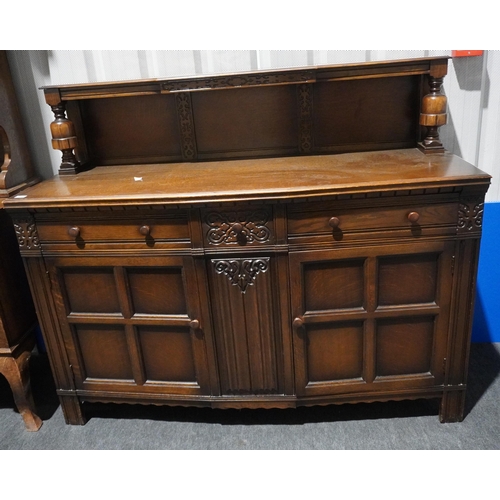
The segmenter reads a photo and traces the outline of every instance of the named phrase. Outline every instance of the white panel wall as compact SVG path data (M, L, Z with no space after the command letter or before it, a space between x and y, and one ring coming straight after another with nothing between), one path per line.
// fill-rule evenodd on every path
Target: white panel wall
M486 59L483 72L482 85L482 100L481 104L482 114L481 120L479 123L480 136L477 158L477 166L488 173L493 176L491 186L487 194L486 201L500 201L500 51L488 51L486 55Z
M52 149L51 144L50 124L53 119L53 114L50 108L46 103L42 92L39 87L50 84L51 80L47 51L8 51L7 54L20 109L34 166L39 176L43 178L50 178L56 173L61 160L61 153Z
M251 70L411 58L441 55L451 55L451 51L423 50L277 50L172 50L168 51L148 50L65 50L47 51L7 51L11 66L35 166L42 177L47 178L57 173L61 153L53 151L50 145L49 125L53 118L49 107L44 103L43 94L38 88L44 85L63 84L226 73ZM493 184L487 196L487 201L500 201L500 81L500 51L485 51L485 56L451 59L443 90L448 97L448 124L441 128L441 136L445 147L493 176Z

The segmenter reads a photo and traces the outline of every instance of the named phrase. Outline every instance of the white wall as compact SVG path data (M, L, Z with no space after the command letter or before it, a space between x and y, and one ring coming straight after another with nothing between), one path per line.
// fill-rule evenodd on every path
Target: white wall
M480 131L478 145L477 160L476 164L481 168L493 176L491 186L487 194L487 201L500 201L500 51L487 51L482 80L481 111L481 119L478 125Z
M46 85L212 74L263 69L397 59L443 55L451 55L451 51L413 50L387 50L383 51L363 50L221 50L90 50L7 51L35 165L41 177L47 178L57 173L60 160L60 153L51 149L49 125L53 118L50 109L45 103L39 87ZM487 195L487 201L500 201L500 149L498 145L500 134L500 51L485 51L483 56L451 59L443 88L448 98L448 124L441 128L441 136L445 147L493 176L492 186Z

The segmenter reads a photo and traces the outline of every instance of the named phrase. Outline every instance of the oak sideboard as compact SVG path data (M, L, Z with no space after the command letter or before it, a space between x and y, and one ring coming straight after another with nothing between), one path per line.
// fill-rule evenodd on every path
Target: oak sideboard
M449 61L444 57L208 76L44 87L45 97L56 117L51 125L53 147L63 153L59 175L29 188L4 203L14 223L67 424L84 424L86 402L101 402L207 406L215 408L286 408L300 406L426 398L440 399L440 421L460 421L463 417L475 285L484 199L491 177L443 148L438 129L446 123L446 98L440 89Z

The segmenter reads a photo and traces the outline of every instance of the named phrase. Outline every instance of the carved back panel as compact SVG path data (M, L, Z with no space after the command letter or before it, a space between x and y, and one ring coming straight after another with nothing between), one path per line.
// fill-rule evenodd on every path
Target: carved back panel
M52 125L53 147L62 151L61 173L76 173L88 162L89 166L274 157L406 148L417 147L426 131L420 125L431 125L431 118L422 121L421 113L432 113L421 103L432 82L446 74L447 58L423 58L423 59L267 71L208 77L45 87L46 100L57 116ZM433 86L434 97L439 96L440 83ZM440 124L446 123L443 111Z

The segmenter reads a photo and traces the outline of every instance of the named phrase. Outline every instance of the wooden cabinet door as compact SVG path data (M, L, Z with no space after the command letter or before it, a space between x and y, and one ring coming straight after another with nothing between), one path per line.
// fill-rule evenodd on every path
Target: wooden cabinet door
M279 301L276 295L277 272L275 259L268 256L253 256L239 257L212 258L207 261L208 274L211 292L213 325L222 395L233 396L245 396L283 394L284 390L283 371L283 352L280 331Z
M452 283L453 242L437 242L365 247L346 250L328 250L290 253L296 387L298 396L316 396L366 392L403 391L439 385L443 383L444 368Z
M46 259L58 305L58 313L77 389L93 391L186 395L211 394L208 362L203 328L205 319L200 317L197 285L192 258L180 256L164 257L103 257L81 258L64 257Z

